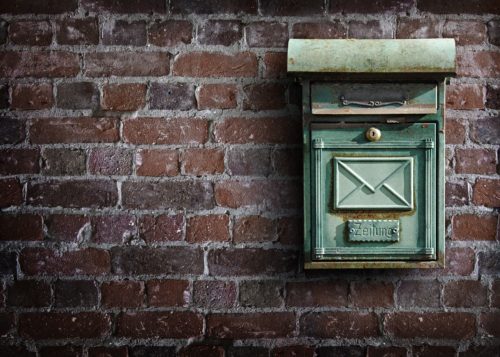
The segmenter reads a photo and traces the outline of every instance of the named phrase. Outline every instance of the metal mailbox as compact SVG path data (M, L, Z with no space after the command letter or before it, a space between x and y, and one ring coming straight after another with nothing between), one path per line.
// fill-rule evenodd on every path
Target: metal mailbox
M304 212L304 252L306 269L357 268L435 268L444 266L444 185L445 159L444 120L446 79L455 72L455 44L453 39L375 40L305 40L293 39L289 41L287 64L288 70L301 82L303 94Z

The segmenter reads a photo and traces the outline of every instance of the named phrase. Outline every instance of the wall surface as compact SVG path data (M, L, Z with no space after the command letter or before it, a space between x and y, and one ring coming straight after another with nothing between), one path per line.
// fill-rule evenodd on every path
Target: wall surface
M500 254L498 238L500 117L500 2L493 0L383 0L373 1L351 0L8 0L0 2L0 309L0 356L314 356L499 356L500 342ZM403 38L454 37L458 43L458 76L451 81L447 101L447 268L440 270L303 271L301 267L301 209L300 88L285 74L286 40L292 38Z

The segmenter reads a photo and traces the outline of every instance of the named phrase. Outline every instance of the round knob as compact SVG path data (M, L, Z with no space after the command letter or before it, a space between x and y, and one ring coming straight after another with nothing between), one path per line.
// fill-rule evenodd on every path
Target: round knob
M366 131L366 135L367 140L372 141L379 141L381 138L381 132L379 129L372 127Z

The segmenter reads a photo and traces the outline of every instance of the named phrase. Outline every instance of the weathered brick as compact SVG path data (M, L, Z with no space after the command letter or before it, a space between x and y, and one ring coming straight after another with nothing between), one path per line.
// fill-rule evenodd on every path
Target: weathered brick
M284 290L284 286L282 282L274 280L251 280L249 281L244 281L240 282L239 293L239 302L242 307L279 307L283 305Z
M480 178L476 180L473 189L473 203L476 205L480 205L488 207L500 207L500 180L490 179L484 179Z
M122 308L126 307L130 308L143 306L144 302L144 283L139 281L111 281L102 283L101 290L102 306L109 308L118 307Z
M11 335L11 332L15 326L15 320L14 313L10 312L0 312L0 335L4 336L9 335ZM13 354L12 356L18 356Z
M456 158L455 171L458 173L481 174L496 174L496 152L492 150L486 149L456 149Z
M469 51L464 51L457 54L457 75L465 77L476 77L480 78L487 77L500 77L500 52L486 51L479 51L475 52Z
M384 307L388 308L394 306L394 301L393 297L394 293L394 287L392 283L384 282L380 282L360 281L358 282L352 282L350 288L350 295L349 299L352 306L359 307Z
M158 274L169 274L181 272L184 274L203 274L203 253L201 249L197 248L180 247L160 248L145 248L130 246L132 247L116 247L111 250L112 262L112 270L114 274L129 275Z
M88 248L63 252L59 252L45 248L24 248L21 252L19 259L21 268L25 274L30 275L101 275L108 273L110 269L110 259L108 251L92 248Z
M243 88L244 95L243 106L244 110L265 110L280 109L286 105L285 93L286 89L285 85L272 83L260 83L258 84L252 84L248 85Z
M92 347L88 348L88 356L91 357L128 357L129 355L127 346L122 346L118 347L112 346L114 347Z
M39 353L40 357L83 357L83 346L65 345L63 346L44 346L39 349Z
M494 44L492 45L500 46L500 21L498 20L493 19L487 23L489 43Z
M186 241L191 243L212 242L220 242L229 241L230 237L228 228L229 222L229 215L203 215L201 216L196 216L192 217L187 220L186 235Z
M478 253L478 257L479 275L497 275L500 270L500 251L496 250L487 251Z
M145 149L144 149L139 149L136 153L135 161L136 165L136 173L140 176L177 176L179 173L179 156L176 150Z
M242 26L241 21L233 20L208 20L200 25L198 29L198 41L200 44L211 45L217 45L230 46L240 41L242 37Z
M87 312L69 313L63 312L59 313L55 312L35 312L31 313L24 313L19 315L19 334L24 338L29 338L37 340L46 339L85 338L101 338L106 336L110 333L111 321L109 316L98 312Z
M479 216L471 214L463 214L452 217L453 227L452 240L488 240L495 241L497 234L497 226L498 216Z
M32 352L27 350L26 347L18 345L2 345L4 346L0 346L0 355L4 356L21 357L36 357L36 352ZM12 322L13 324L13 320L12 318Z
M0 174L5 175L28 174L33 174L39 172L39 149L4 149L0 151Z
M5 275L11 275L16 274L17 266L17 253L15 252L10 252L3 250L5 251L0 251L0 274Z
M190 338L202 335L203 318L200 314L188 311L182 312L164 312L148 311L146 312L131 312L121 313L117 319L116 335L119 337L144 338Z
M233 229L233 239L235 243L250 242L263 242L277 240L276 228L276 224L274 220L260 215L255 215L253 216L245 216L236 218Z
M448 282L444 285L443 296L444 296L443 301L445 306L450 307L478 307L487 305L487 287L482 285L480 281L465 280L467 281L452 281Z
M186 174L200 176L207 174L219 174L224 172L224 151L220 149L190 149L183 152L180 159L183 166L183 172Z
M225 14L257 14L257 10L258 4L257 0L242 0L237 2L230 0L213 0L209 1L201 0L195 0L188 2L181 0L172 0L170 4L171 10L175 14L189 14L193 13L200 14L218 14L216 13Z
M56 39L59 44L68 45L97 45L99 42L99 30L97 18L86 18L82 19L70 18L65 18L65 19L57 21L56 26Z
M288 283L286 287L287 291L286 302L287 306L311 307L328 306L343 307L347 306L348 298L348 292L349 288L347 282L342 280L336 281L317 281Z
M97 306L98 300L98 290L95 281L87 280L57 280L55 284L55 307L93 307Z
M316 350L319 357L366 357L365 351L365 347L355 346L334 346L330 347L320 347Z
M179 351L179 357L196 357L200 356L209 357L224 357L225 355L224 351L224 347L220 346L204 345L192 345L181 348Z
M227 356L230 357L269 357L269 352L267 348L263 347L250 346L238 347L231 346L227 348Z
M6 301L8 306L28 307L32 308L37 307L48 307L51 303L51 294L50 285L44 281L28 280L20 280L9 283L7 287L7 299Z
M285 0L271 0L260 3L260 9L263 15L270 16L299 16L318 15L323 14L324 10L325 10L323 1L317 0L306 1L302 0L289 1Z
M298 356L307 357L311 357L316 356L315 352L315 348L311 346L282 346L284 347L279 347L273 348L271 352L271 356L276 357Z
M42 14L55 14L76 11L78 6L78 0L70 0L62 2L58 0L48 0L44 1L32 0L17 0L12 2L2 2L0 5L0 13L25 14L23 13Z
M264 56L264 66L265 66L263 74L264 78L283 78L286 76L287 72L286 52L267 52Z
M127 76L164 76L169 74L169 53L153 52L98 52L96 53L87 53L84 57L86 75L92 77Z
M11 178L13 179L0 179L0 208L3 208L11 206L19 206L23 201L22 186L18 179Z
M193 295L194 304L197 306L210 309L219 309L230 308L234 306L236 299L236 286L234 282L230 281L203 281L199 280L194 282Z
M445 130L446 140L446 144L463 144L465 140L465 127L462 121L458 120L450 119L446 120Z
M446 175L452 175L454 172L454 161L453 163L454 157L454 149L447 147L449 148L445 148L445 171Z
M132 21L111 19L106 21L102 25L102 42L106 45L116 45L139 46L145 46L147 41L146 26L146 21Z
M492 109L499 109L500 107L500 86L491 85L487 85L486 100L486 107Z
M439 35L440 21L428 18L420 18L414 19L402 18L398 20L396 34L396 38L435 38L440 37Z
M48 83L39 83L35 84L17 84L12 87L11 107L12 109L23 110L38 110L51 108L53 106L54 102L52 90L52 84Z
M297 267L297 254L293 251L289 251L273 249L243 248L239 249L233 248L229 249L219 249L210 251L208 257L209 270L212 275L219 276L239 276L265 274L271 276L275 274L294 272Z
M280 150L274 150L272 154L272 158L273 166L275 173L281 176L302 176L302 149L282 149Z
M100 175L129 175L132 171L132 153L129 149L113 148L95 148L90 151L89 160L89 170L91 174Z
M197 95L197 101L198 109L227 109L236 108L237 104L237 99L238 93L236 85L226 84L206 84L198 87L196 95Z
M487 335L495 337L500 337L500 328L498 323L500 320L500 313L498 312L485 312L480 315L480 327L485 331Z
M398 305L404 308L421 307L440 307L440 294L441 286L439 282L435 280L427 281L418 281L406 280L401 282L397 290L397 297Z
M189 285L189 282L184 280L151 280L146 282L147 292L148 306L164 307L165 306L188 306L191 301L191 297Z
M123 124L123 133L125 141L134 144L156 144L160 145L165 144L169 145L182 144L204 144L208 139L208 121L202 119L190 118L179 118L166 120L162 118L138 118L134 119L125 120Z
M140 237L148 243L183 240L184 214L177 214L175 215L165 215L153 216L147 215L140 217L139 226Z
M47 46L51 44L53 35L51 25L49 21L26 21L23 20L10 23L9 28L9 36L11 43L19 45L42 46Z
M303 235L303 221L302 217L282 217L278 219L277 231L278 235L278 240L281 244L288 245L293 245L297 246L302 243Z
M368 346L367 348L367 352L366 357L388 357L386 356L395 357L406 357L407 355L407 349L404 347L382 347Z
M176 348L168 346L136 346L128 348L128 356L133 357L176 357Z
M7 41L8 33L8 27L9 25L6 20L0 19L0 44L4 45Z
M251 47L286 47L288 40L288 25L285 23L259 22L255 22L247 25L245 35L247 44Z
M95 83L89 82L71 82L67 83L60 83L57 87L57 94L56 103L57 107L65 109L95 109L99 104L99 91Z
M470 84L455 84L447 87L446 98L446 105L451 109L480 109L484 108L484 91L482 85Z
M341 312L310 312L302 315L299 322L300 328L300 335L303 336L321 338L359 338L374 337L379 335L378 320L375 313Z
M47 148L42 153L42 174L49 176L83 175L86 173L86 155L84 150L80 149L57 149Z
M103 95L102 108L106 110L123 111L132 111L142 109L146 103L146 92L147 88L146 84L138 83L124 83L120 84L106 84L103 89Z
M487 144L500 145L500 117L496 117L494 118L490 118L480 119L472 122L470 134L472 140L477 143L483 144Z
M487 13L500 14L500 8L498 4L495 0L471 1L463 0L449 0L436 2L432 0L420 0L416 3L419 10L439 14L465 14L463 13L480 14Z
M82 0L81 5L84 10L97 13L104 12L124 14L143 13L166 13L166 3L161 0L141 0L139 1L135 0L131 1L103 0Z
M6 118L0 118L0 144L15 144L25 140L25 125L23 120Z
M348 35L349 38L374 39L393 38L393 34L392 27L387 23L382 21L376 20L358 21L354 20L349 22L349 26Z
M486 27L484 23L480 21L465 21L447 20L444 25L443 30L443 37L448 38L454 38L458 45L478 45L483 44L486 40Z
M128 214L116 214L118 215L100 216L95 216L91 217L92 237L91 241L97 243L126 243L136 236L137 228L135 217Z
M256 77L258 70L258 63L256 55L250 52L244 52L232 54L226 54L218 52L188 52L180 54L176 58L173 67L173 74L178 76L199 77Z
M0 241L9 241L13 240L26 241L35 241L44 239L43 238L42 216L35 214L10 214L2 213L0 216L0 234Z
M413 1L409 0L382 0L375 2L367 2L363 0L340 0L331 2L329 11L332 13L373 13L388 12L397 13L409 11L413 5Z
M295 23L292 28L292 37L300 39L334 39L345 38L347 35L347 30L346 26L339 21L334 21L330 22L313 22Z
M291 336L295 327L295 315L290 312L272 312L268 313L242 313L220 314L211 314L207 316L207 335L214 338L231 339L260 338L274 338Z
M71 208L80 207L98 208L115 206L118 199L118 193L115 181L93 180L79 180L73 181L67 180L65 181L54 181L32 182L28 183L28 189L27 200L28 204L35 206L43 206L56 207L58 206Z
M454 347L448 346L438 346L425 345L421 346L413 346L412 350L414 357L456 357L456 351Z
M29 129L31 142L37 144L64 143L88 143L111 142L115 142L119 140L119 124L117 119L113 118L102 118L82 117L80 118L39 118L33 120Z
M75 242L79 240L83 240L85 235L91 228L90 222L90 218L86 216L78 215L54 214L43 220L47 228L48 237L57 241L71 241Z
M497 357L498 355L498 346L492 345L477 345L473 343L464 351L459 353L459 357L488 357L493 356Z
M150 90L150 108L155 109L188 110L196 108L195 90L194 86L188 83L152 83Z
M271 165L270 150L266 148L252 148L248 149L230 148L227 155L227 162L228 170L231 175L246 175L267 176L270 174L272 167Z
M500 279L497 279L492 282L491 292L492 290L491 298L490 302L491 300L490 306L493 307L500 307Z
M158 46L174 46L180 44L189 44L192 40L192 32L193 30L191 22L182 20L170 20L164 21L156 20L150 27L148 33L148 43Z

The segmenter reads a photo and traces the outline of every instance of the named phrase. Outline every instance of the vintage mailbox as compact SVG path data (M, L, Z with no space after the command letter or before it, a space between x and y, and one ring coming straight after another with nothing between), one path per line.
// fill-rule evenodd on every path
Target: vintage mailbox
M293 39L289 41L287 69L301 82L303 94L304 211L304 252L306 269L355 268L435 268L444 266L445 233L444 208L445 145L444 130L445 90L447 77L453 75L455 70L455 44L453 39L373 40L305 40Z

